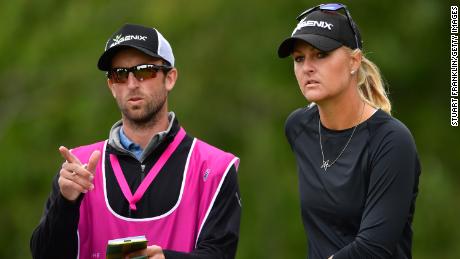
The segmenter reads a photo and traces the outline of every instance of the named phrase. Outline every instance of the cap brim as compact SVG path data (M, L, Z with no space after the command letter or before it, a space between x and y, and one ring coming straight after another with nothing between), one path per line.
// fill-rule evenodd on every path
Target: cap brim
M319 35L313 34L302 34L300 35L295 35L291 37L284 40L280 45L278 49L278 56L281 58L287 57L292 53L294 46L296 40L302 40L316 48L322 51L328 52L338 48L344 44L337 41L327 37Z
M162 59L164 60L162 57L155 53L149 50L142 47L133 45L125 44L122 43L109 49L104 52L99 59L98 63L97 65L100 70L105 71L109 71L111 68L112 64L111 64L113 56L120 50L129 47L134 48L148 55L153 57ZM168 64L169 64L169 62L165 60Z

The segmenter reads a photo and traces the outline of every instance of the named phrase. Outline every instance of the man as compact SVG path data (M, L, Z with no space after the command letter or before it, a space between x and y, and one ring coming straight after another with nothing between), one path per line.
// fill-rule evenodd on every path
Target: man
M105 51L99 59L98 68L107 72L108 86L120 109L123 118L112 126L108 140L70 150L64 147L58 148L65 160L59 173L54 179L52 192L47 202L43 216L31 239L31 249L34 258L104 258L108 240L133 236L145 235L149 245L146 249L131 253L130 257L144 255L153 258L234 258L238 240L241 206L236 173L239 159L188 135L180 126L174 112L168 112L168 95L175 85L178 73L174 65L174 55L168 42L156 29L127 23L111 37L106 44Z

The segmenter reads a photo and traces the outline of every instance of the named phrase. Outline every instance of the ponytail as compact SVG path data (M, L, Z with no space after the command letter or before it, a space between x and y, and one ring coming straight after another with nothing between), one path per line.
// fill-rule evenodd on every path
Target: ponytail
M361 65L359 69L358 76L358 91L361 98L367 103L375 108L379 108L386 112L386 113L391 114L391 104L384 87L384 83L381 76L380 72L377 66L363 55ZM354 53L361 50L357 49L352 52Z

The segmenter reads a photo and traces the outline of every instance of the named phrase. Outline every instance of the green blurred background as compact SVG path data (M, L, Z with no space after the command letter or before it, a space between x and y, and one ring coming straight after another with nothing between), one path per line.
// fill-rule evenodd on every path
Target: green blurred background
M38 223L54 176L63 162L57 149L61 145L72 147L107 138L109 129L120 116L117 107L106 86L104 74L96 69L96 63L108 37L125 22L138 23L157 27L173 46L180 77L170 97L170 106L189 133L236 154L241 158L239 178L244 206L237 258L304 258L307 247L300 215L295 161L284 135L284 121L291 111L307 104L297 86L292 70L292 61L278 59L276 53L278 45L294 28L296 15L320 1L266 0L240 0L100 1L17 0L0 2L0 142L2 146L0 157L0 244L0 258L30 258L29 237ZM380 68L389 86L395 116L410 128L415 138L422 164L422 173L414 223L414 258L460 258L459 189L459 129L450 127L449 47L450 10L448 1L364 1L346 1L363 35L365 52Z

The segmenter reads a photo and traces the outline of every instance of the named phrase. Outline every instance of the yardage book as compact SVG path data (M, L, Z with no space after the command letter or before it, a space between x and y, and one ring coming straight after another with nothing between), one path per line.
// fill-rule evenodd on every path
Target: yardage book
M147 240L145 236L135 236L133 237L128 237L110 240L108 242L106 252L106 259L124 259L124 256L134 251L143 249L147 247ZM131 259L142 259L147 258L146 256L138 256Z

